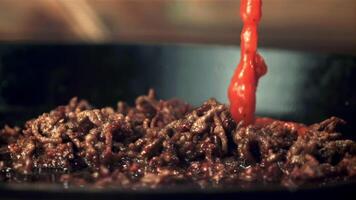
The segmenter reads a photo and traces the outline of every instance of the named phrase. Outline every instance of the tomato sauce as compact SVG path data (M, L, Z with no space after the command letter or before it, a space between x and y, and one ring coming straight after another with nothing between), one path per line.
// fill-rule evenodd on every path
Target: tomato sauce
M241 120L244 125L253 124L255 120L254 113L255 113L256 95L256 90L259 78L267 73L267 67L262 57L257 51L258 41L258 25L261 18L262 11L261 13L262 0L241 0L240 13L244 26L241 35L241 60L232 77L228 90L228 96L230 103L230 111L235 121L240 122Z
M299 135L305 135L308 130L308 128L305 124L294 122L286 121L282 121L270 118L264 117L259 117L255 120L254 124L259 127L264 127L270 124L274 123L283 124L284 127L290 130L294 131Z

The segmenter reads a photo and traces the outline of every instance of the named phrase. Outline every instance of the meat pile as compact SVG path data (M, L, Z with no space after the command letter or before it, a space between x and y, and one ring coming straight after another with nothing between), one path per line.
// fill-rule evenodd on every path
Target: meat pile
M330 182L356 180L356 143L343 137L341 133L337 132L337 127L346 123L338 118L332 117L320 123L309 126L273 120L259 120L265 122L245 127L233 120L227 106L211 98L195 109L178 99L164 100L157 100L152 89L147 96L141 96L136 99L135 106L131 107L123 102L119 102L116 109L109 107L98 109L92 108L86 100L71 99L68 105L59 107L34 119L26 122L23 129L5 126L0 132L0 182L12 183L35 182L48 182L72 186L116 187L129 188L171 186L189 184L204 188L228 185L280 184L287 187L295 187L307 184L324 184Z

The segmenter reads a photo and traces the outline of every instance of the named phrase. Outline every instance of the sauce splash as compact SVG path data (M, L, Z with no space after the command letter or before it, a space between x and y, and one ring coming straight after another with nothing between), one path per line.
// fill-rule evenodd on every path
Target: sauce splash
M233 119L238 122L242 121L243 125L253 124L255 120L254 116L256 103L256 90L259 78L267 73L267 67L262 57L257 53L258 39L258 24L261 18L261 13L262 0L241 0L240 11L240 15L244 24L241 34L241 60L233 76L228 89L228 97L230 101L230 109Z

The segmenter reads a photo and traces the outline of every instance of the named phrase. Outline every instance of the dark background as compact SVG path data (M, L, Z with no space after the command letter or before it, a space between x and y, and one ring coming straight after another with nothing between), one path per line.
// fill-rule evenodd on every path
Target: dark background
M214 97L227 104L226 89L233 71L239 59L239 49L235 47L191 45L45 45L27 45L1 44L0 49L0 127L6 124L13 125L20 125L25 121L53 108L57 105L66 104L72 96L88 99L95 106L100 107L109 105L115 107L118 100L124 100L132 104L136 96L143 94L151 87L157 90L157 94L161 98L179 97L197 106L209 97ZM355 88L356 84L356 57L345 55L319 54L307 52L288 51L273 49L262 49L260 53L264 56L269 68L269 73L261 79L257 97L257 114L264 116L268 116L307 123L317 122L333 115L347 119L350 131L354 132L356 100Z

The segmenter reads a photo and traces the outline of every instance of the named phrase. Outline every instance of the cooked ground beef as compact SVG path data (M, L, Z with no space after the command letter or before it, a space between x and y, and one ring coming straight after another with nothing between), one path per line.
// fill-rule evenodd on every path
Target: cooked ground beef
M251 184L280 184L287 187L293 187L306 184L324 184L329 182L355 180L356 176L356 142L346 139L336 131L337 126L344 124L344 120L334 117L310 126L267 119L258 119L256 124L244 127L233 120L227 106L211 99L194 109L189 105L177 99L157 100L152 89L148 95L138 97L133 108L123 102L119 102L116 109L109 107L98 109L92 108L87 101L74 98L65 106L60 106L53 110L27 122L23 129L5 126L0 132L0 181L9 183L36 182L48 181L66 186L72 185L103 186L130 188L145 187L154 188L165 185L189 184L203 187Z

